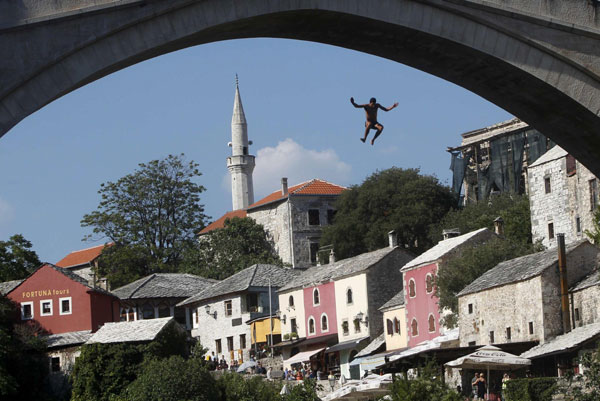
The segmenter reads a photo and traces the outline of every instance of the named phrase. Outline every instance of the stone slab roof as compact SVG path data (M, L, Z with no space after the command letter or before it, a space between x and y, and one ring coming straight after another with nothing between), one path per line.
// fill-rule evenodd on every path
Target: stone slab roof
M600 322L587 325L576 328L568 333L559 336L549 341L532 348L519 356L531 359L569 351L590 340L600 337Z
M109 243L87 248L82 250L74 251L70 253L62 259L56 263L56 266L64 268L79 266L85 264L89 264L98 257L99 257L103 249L113 245L113 243Z
M569 291L572 292L577 291L593 286L600 284L600 272L599 270L595 270L587 276L573 286Z
M569 153L557 145L556 145L546 152L541 156L533 163L528 168L532 168L560 158L566 157Z
M199 235L203 235L208 233L216 229L224 228L225 224L225 220L234 218L235 217L243 218L247 217L247 212L243 209L228 212L218 219L211 223L206 227L199 232Z
M251 287L269 287L269 280L273 288L280 288L288 283L300 273L296 270L267 264L255 264L215 284L179 303L178 306L182 306L216 297L247 290Z
M79 345L84 343L90 339L92 335L91 330L84 330L86 331L69 332L49 335L44 337L47 343L48 349Z
M458 293L458 297L492 288L530 279L540 274L553 265L558 262L558 253L556 248L554 248L502 262L495 267L485 273ZM575 249L586 244L591 245L587 240L582 240L568 245L566 248L567 255Z
M405 271L414 267L421 265L435 262L459 246L463 245L470 240L486 232L491 233L491 231L487 228L483 228L459 236L440 241L439 243L403 266L401 270Z
M123 300L132 299L161 298L187 298L194 295L210 286L214 285L218 280L209 279L190 274L172 273L157 273L145 277L112 291L113 294Z
M369 252L353 257L341 260L331 264L318 266L314 266L306 270L293 280L279 290L280 293L294 289L313 285L316 283L325 283L340 278L352 275L366 270L383 259L393 251L406 252L397 248L393 248L387 247L375 251Z
M0 282L0 295L5 295L7 294L23 282L25 280L11 280L13 281Z
M385 334L383 331L381 334L374 339L363 349L356 354L355 358L356 358L369 355L377 351L385 342Z
M389 309L391 309L398 306L404 305L405 302L404 297L403 290L401 290L389 300L380 307L379 310L382 311Z
M112 322L106 323L95 333L91 337L85 344L98 343L110 343L133 342L146 342L154 340L162 330L175 321L173 317L160 318L145 320L141 320L126 322Z

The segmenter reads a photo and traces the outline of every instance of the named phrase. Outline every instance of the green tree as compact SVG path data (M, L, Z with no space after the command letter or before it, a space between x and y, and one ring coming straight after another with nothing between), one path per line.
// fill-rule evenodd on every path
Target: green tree
M225 373L218 378L217 383L222 395L221 401L253 401L257 400L264 401L281 401L279 393L281 386L265 380L260 376L256 376L248 378L236 373Z
M359 186L354 186L342 193L336 204L337 212L332 225L325 227L320 245L333 245L338 258L346 258L383 247L387 244L389 231L396 230L399 244L408 246L412 252L421 253L434 244L428 236L430 225L440 220L457 201L448 187L441 185L436 177L419 174L419 169L403 169L394 167L389 169L376 172L370 176Z
M41 263L35 251L33 251L31 242L27 240L20 234L15 234L6 241L0 241L0 282L5 281L16 280L25 278L34 270L39 267Z
M215 380L200 359L191 359L185 360L180 356L172 356L164 359L152 359L143 364L142 372L138 376L127 388L118 400L129 401L211 401L220 399L219 390L216 385Z
M594 212L592 223L593 225L592 230L585 230L585 233L588 237L594 244L599 245L600 243L600 205Z
M438 369L435 364L435 361L430 361L424 366L417 368L417 377L412 379L401 377L397 378L393 383L390 389L390 399L394 401L420 401L424 400L433 401L460 401L464 398L453 389L451 389L443 382Z
M453 209L446 214L441 220L430 227L429 235L431 242L436 243L442 240L442 230L452 228L458 228L462 234L485 227L493 229L494 225L494 221L497 217L501 217L504 222L504 237L512 241L522 243L532 243L530 213L528 196L524 195L504 194L492 197L487 201L469 204L463 208Z
M278 255L274 252L272 244L268 241L267 236L262 225L256 223L253 219L236 217L225 220L224 227L201 237L195 247L189 248L184 258L183 267L185 271L205 277L217 279L224 279L254 264L262 263L283 266L282 262Z
M320 399L318 396L317 392L323 388L319 385L315 379L305 379L301 384L294 386L290 389L290 393L282 398L286 401L319 401Z
M5 297L0 296L0 400L19 400L28 401L49 400L48 389L45 385L48 372L47 358L45 354L46 348L46 342L28 325L17 325L19 314L17 305Z
M99 192L101 200L96 210L83 216L81 223L82 227L91 227L93 234L86 236L86 239L97 237L108 238L116 245L106 249L110 256L99 261L104 270L98 273L107 276L113 286L119 286L153 272L166 272L177 271L185 249L192 245L199 230L204 227L206 218L203 206L199 203L204 187L193 181L202 175L193 161L185 162L183 154L178 156L169 155L166 159L139 164L139 169L113 182L102 183ZM117 272L124 269L128 273L118 276ZM121 263L117 266L110 263Z
M584 367L584 375L577 375L573 378L575 386L573 386L570 396L566 398L567 400L580 401L595 401L600 399L600 346L595 351L586 353L580 357L580 362Z

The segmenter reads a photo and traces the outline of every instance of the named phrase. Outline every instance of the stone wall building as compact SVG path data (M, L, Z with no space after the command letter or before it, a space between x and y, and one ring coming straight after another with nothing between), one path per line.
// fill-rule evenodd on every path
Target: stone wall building
M539 240L548 248L556 246L556 233L564 233L566 243L580 240L585 238L585 231L593 229L593 215L598 205L598 179L586 168L560 147L556 146L541 157L528 168L529 193L531 214L532 234L534 242Z
M460 346L528 342L543 342L563 333L560 290L560 282L558 268L558 253L555 248L503 262L487 272L463 289L458 295ZM597 268L599 249L587 241L579 241L566 247L567 263L567 279L569 283L576 283Z
M56 263L56 266L66 269L82 277L87 281L89 285L107 290L109 289L109 284L106 278L98 277L96 273L99 267L99 258L103 249L114 244L111 243L100 245L72 252Z
M462 203L467 204L487 199L492 194L507 192L516 193L528 193L526 168L550 148L554 146L553 142L521 120L514 118L513 119L483 128L463 133L461 145L453 148L449 146L448 150L451 154L452 160L450 168L453 172L453 190L458 194L463 194ZM460 192L463 187L465 192Z
M594 323L600 323L600 272L596 270L576 284L570 289L571 317L571 325L573 328L588 325Z
M228 364L235 360L240 363L248 359L252 350L250 325L245 323L259 317L268 316L270 312L275 313L279 307L277 289L288 283L297 275L298 271L271 265L258 264L249 267L221 281L191 297L179 303L177 307L189 307L192 311L192 336L198 338L202 345L208 349L208 353L220 358L224 356ZM271 295L271 304L269 304L269 290Z

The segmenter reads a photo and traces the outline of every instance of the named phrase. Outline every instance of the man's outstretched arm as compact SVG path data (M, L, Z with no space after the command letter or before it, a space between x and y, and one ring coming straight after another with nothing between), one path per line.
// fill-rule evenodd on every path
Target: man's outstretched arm
M367 105L362 105L355 103L353 96L352 98L351 96L350 101L355 108L363 108Z
M388 108L382 107L384 106L379 105L379 108L387 112L390 111L398 106L398 103L397 102L395 103L391 106Z

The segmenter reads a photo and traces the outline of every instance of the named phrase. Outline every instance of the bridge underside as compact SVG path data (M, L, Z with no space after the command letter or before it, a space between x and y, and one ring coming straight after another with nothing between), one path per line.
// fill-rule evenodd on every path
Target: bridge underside
M270 1L248 0L244 2L208 0L203 2L181 1L148 3L145 7L133 6L53 20L24 27L0 29L0 136L22 119L57 98L92 81L141 61L190 46L236 38L267 37L297 39L331 44L394 60L445 79L474 92L522 119L561 145L596 174L600 175L600 37L584 35L512 18L506 15L478 9L467 15L460 6L448 8L446 1L381 1L382 7L369 6L364 10L354 1ZM317 9L313 3L329 4ZM544 41L546 36L556 42Z

